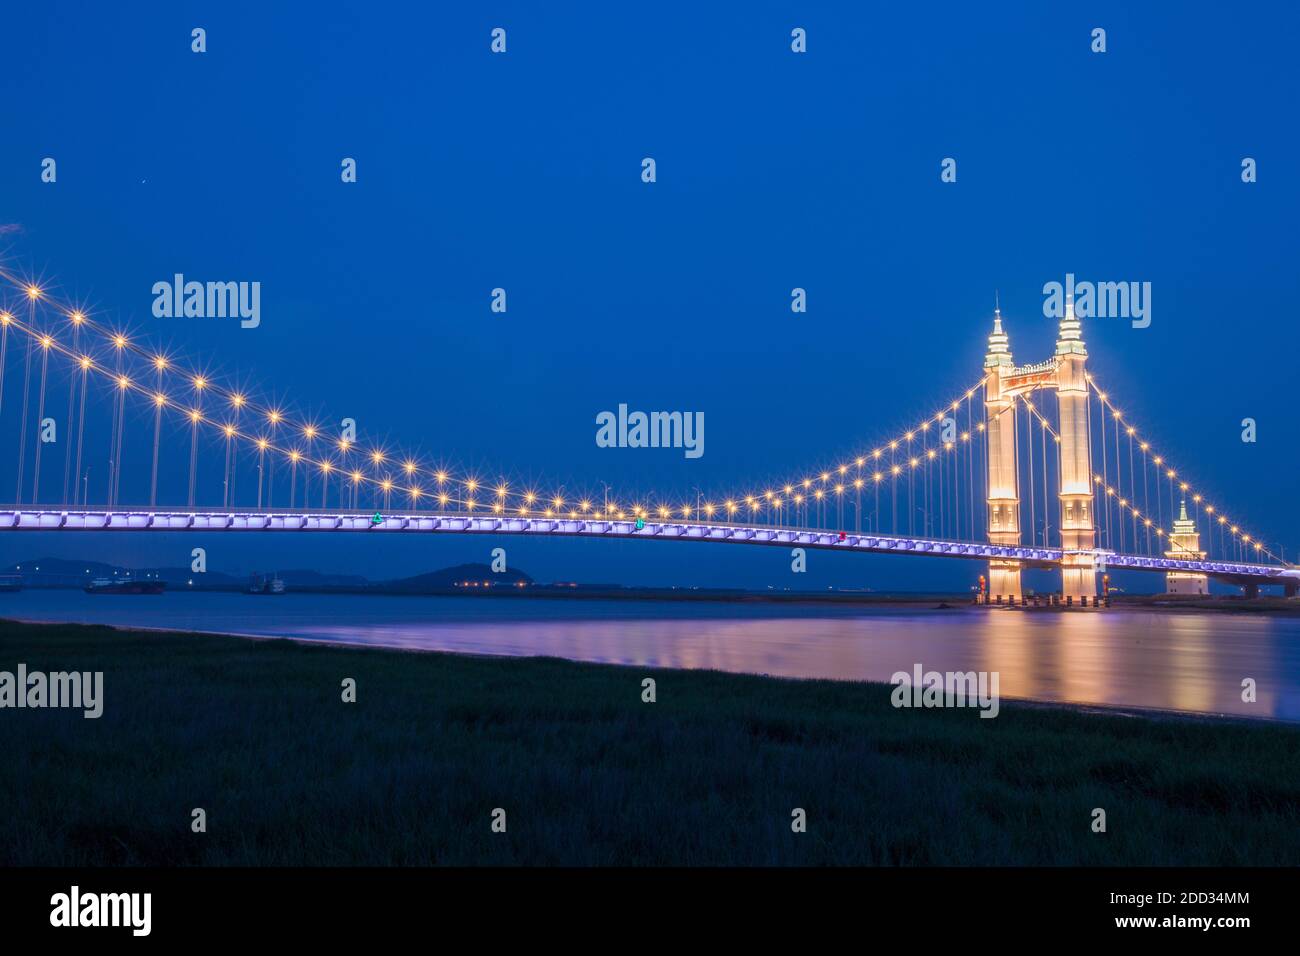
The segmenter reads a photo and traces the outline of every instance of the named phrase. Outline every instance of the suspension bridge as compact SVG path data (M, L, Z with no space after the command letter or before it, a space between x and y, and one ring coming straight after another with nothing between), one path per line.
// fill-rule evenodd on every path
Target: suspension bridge
M481 534L706 542L929 556L987 563L987 599L1023 601L1022 570L1058 569L1063 602L1097 605L1099 582L1110 569L1160 572L1173 593L1207 593L1210 578L1239 586L1253 596L1263 584L1296 595L1300 574L1161 453L1087 370L1081 322L1068 301L1051 357L1025 366L1015 362L1000 311L996 309L980 376L928 417L837 462L745 488L683 496L642 490L597 494L482 477L307 420L221 381L102 321L34 281L0 266L0 435L12 430L16 464L13 505L0 506L0 529L19 531L349 532L367 534Z

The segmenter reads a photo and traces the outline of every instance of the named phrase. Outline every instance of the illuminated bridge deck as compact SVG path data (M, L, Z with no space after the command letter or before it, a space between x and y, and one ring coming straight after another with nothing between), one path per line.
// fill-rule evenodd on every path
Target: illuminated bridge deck
M376 523L374 513L323 511L253 512L242 511L54 510L10 508L0 511L0 530L69 531L312 532L482 534L709 542L899 554L978 560L1013 559L1030 566L1051 567L1059 565L1064 553L1061 549L1029 546L1009 546L918 537L791 528L772 526L645 519L639 529L635 520L452 514L404 513L384 515ZM1097 551L1089 552L1108 568L1159 572L1186 571L1235 580L1282 584L1300 579L1300 568L1219 560L1185 560Z

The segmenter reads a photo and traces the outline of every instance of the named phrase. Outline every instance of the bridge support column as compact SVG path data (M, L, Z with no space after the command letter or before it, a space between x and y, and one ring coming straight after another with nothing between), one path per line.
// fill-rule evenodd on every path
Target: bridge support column
M1284 595L1288 598L1295 598L1300 591L1300 582L1290 581L1284 584Z
M1020 524L1020 502L1018 494L1017 444L1015 394L1004 389L1005 378L1014 372L1014 364L1008 344L1008 337L1002 329L1000 310L995 312L993 333L988 337L989 346L984 365L986 376L985 388L987 487L987 537L992 545L1017 546L1021 543ZM989 565L989 593L1010 595L1013 603L1016 595L1023 595L1020 561L991 558Z
M1061 565L1063 594L1085 605L1082 599L1098 595L1094 555L1095 541L1093 482L1090 456L1089 387L1085 371L1087 353L1081 337L1081 325L1075 315L1072 298L1067 298L1058 333L1056 380L1059 426L1059 482L1060 530L1063 555Z

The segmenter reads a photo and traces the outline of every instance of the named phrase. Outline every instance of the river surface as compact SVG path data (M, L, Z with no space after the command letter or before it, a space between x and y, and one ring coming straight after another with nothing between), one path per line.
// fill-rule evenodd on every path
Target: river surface
M0 595L0 617L39 621L67 621L305 639L409 649L512 656L544 655L592 662L678 668L704 668L787 677L885 681L919 663L927 671L998 671L1002 696L1120 707L1234 714L1300 721L1300 618L1251 614L1126 610L1042 612L966 607L950 609L696 602L566 600L525 598L417 597L289 594L278 596L177 592L156 596L90 595L74 590L28 590ZM1257 702L1242 701L1242 681L1256 681Z

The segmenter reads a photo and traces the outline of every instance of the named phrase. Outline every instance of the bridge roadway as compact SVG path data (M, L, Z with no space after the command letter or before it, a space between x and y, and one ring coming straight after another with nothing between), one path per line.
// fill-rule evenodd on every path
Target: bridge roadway
M52 510L36 507L0 507L0 530L33 531L345 532L377 534L408 533L481 534L694 541L917 555L987 561L992 558L1019 560L1029 567L1055 568L1062 559L1062 549L1031 546L1008 546L908 536L729 523L678 521L670 519L644 520L640 529L634 520L400 512L384 513L376 523L374 512L305 510L267 512L216 510ZM1236 584L1277 584L1293 589L1300 581L1300 568L1217 560L1188 560L1132 555L1099 550L1092 553L1106 569L1198 572Z

